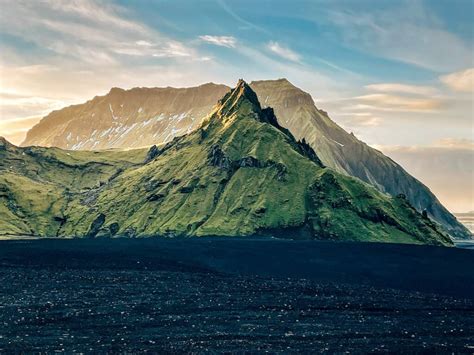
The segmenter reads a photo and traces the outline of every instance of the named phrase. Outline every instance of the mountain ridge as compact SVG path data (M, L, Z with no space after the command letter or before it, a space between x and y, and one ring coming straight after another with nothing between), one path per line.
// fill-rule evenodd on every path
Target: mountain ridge
M454 237L467 238L471 235L441 204L428 188L410 175L398 164L375 149L358 140L354 135L348 133L331 120L326 112L316 107L311 96L284 79L256 81L249 84L256 93L263 108L271 106L280 119L279 123L293 134L299 140L304 140L314 149L322 163L341 173L358 178L371 184L381 191L393 195L404 194L419 212L426 209L431 217L447 228ZM198 128L202 118L189 119L189 116L201 114L205 117L212 109L222 93L227 87L214 84L205 84L191 90L212 89L197 97L201 100L206 97L206 104L188 115L182 106L179 111L169 111L169 106L157 105L154 100L161 102L167 101L156 96L149 96L143 92L152 89L136 88L121 92L122 98L109 103L106 98L99 111L110 123L100 126L88 125L88 131L82 136L70 133L86 122L96 122L90 119L96 106L84 107L83 112L62 116L66 123L56 125L63 132L50 139L51 133L44 137L52 145L70 149L89 149L117 147L134 147L166 143L175 136L186 133ZM127 111L130 116L126 121L114 120L109 116L120 115L115 107L128 106L135 100L135 96L138 92L146 98L151 110L139 113L139 104L134 104L132 109ZM31 140L26 139L26 144L42 144L43 139ZM175 103L182 96L166 97ZM51 122L55 126L51 117L47 116L44 122ZM31 137L39 129L33 129L29 135ZM162 93L168 88L158 88ZM172 89L179 92L186 89ZM132 96L127 96L132 92L136 93ZM210 99L215 99L214 103L210 103ZM158 115L158 106L162 112ZM40 122L38 127L45 124Z
M237 87L225 96L198 129L186 135L178 137L163 147L137 151L69 152L58 148L10 147L0 151L3 158L0 162L0 230L38 233L42 236L71 237L127 236L132 237L161 236L244 236L257 235L312 239L395 242L422 244L452 245L451 240L433 222L417 213L403 197L390 197L379 192L369 185L324 167L315 154L304 142L300 142L286 129L281 129L269 108L262 109L256 96L245 82L240 81Z

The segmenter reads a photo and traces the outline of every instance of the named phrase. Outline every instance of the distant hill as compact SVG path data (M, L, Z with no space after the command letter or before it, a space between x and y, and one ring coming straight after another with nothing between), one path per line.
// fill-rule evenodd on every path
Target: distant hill
M203 118L212 110L215 103L230 88L210 83L198 87L181 89L169 88L137 88L129 90L114 88L107 95L95 98L84 104L71 106L51 113L29 131L23 145L55 146L66 149L81 150L142 147L169 142L175 137L195 130L201 123ZM374 186L380 191L396 196L402 193L418 211L426 210L429 216L442 225L455 238L470 238L470 232L444 207L427 187L409 174L399 165L379 151L368 146L353 135L348 133L331 120L326 112L317 108L309 94L296 87L285 79L252 82L250 85L256 93L263 107L272 107L282 126L289 129L297 139L305 139L314 150L325 165L341 173L358 178Z
M315 152L304 140L298 142L287 129L280 126L272 108L262 108L254 91L242 80L224 96L198 129L163 146L135 151L70 152L55 148L17 148L2 139L0 146L0 234L75 237L123 236L129 237L164 236L248 236L257 235L304 239L368 241L445 245L452 245L449 236L429 218L418 213L403 196L391 197L354 178L343 175L325 167Z

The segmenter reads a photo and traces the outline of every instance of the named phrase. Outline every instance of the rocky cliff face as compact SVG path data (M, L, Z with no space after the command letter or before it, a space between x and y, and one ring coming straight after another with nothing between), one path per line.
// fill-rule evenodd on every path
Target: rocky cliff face
M29 132L23 146L32 145L54 146L75 150L138 147L169 142L175 137L196 129L213 108L215 102L230 89L224 85L206 84L198 87L185 89L163 88L137 88L130 90L113 89L105 96L96 98L84 104L72 106L52 113L45 118ZM263 108L272 107L280 125L288 129L299 140L304 139L312 147L323 164L341 173L356 177L393 196L404 194L418 211L426 209L429 216L444 226L452 236L460 238L470 237L470 233L446 210L428 188L407 173L403 168L380 152L368 146L353 135L348 133L329 118L326 112L317 108L311 96L293 85L285 79L258 81L250 83L250 87L255 91Z
M198 87L177 89L173 88L136 88L129 90L114 88L105 96L99 96L83 104L71 106L51 113L29 131L22 146L38 145L47 147L52 146L74 150L94 150L111 148L136 147L142 147L170 141L176 136L188 133L199 126L203 117L209 114L216 102L228 91L229 87L210 83Z

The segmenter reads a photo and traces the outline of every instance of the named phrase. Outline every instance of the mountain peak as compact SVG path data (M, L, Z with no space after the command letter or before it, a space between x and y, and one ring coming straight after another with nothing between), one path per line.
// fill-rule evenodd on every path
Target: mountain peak
M257 95L243 79L239 79L238 84L219 101L219 106L218 113L222 116L228 116L234 113L238 110L242 112L244 109L247 113L254 112L258 114L261 112L261 107Z
M247 100L254 105L259 108L260 108L260 104L257 95L254 91L243 79L239 79L237 85L233 90L236 98L240 100Z
M111 95L122 93L123 93L126 91L122 88L116 87L112 87L109 92L108 94Z

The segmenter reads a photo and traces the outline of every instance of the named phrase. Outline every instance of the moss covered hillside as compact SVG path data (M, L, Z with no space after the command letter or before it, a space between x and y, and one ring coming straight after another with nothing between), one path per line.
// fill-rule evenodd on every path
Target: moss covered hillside
M0 235L34 235L47 237L158 236L230 236L269 235L281 237L451 245L449 237L435 224L415 211L402 195L393 199L356 179L341 175L324 166L308 144L296 141L289 131L279 126L271 108L262 109L254 92L245 82L240 81L235 89L226 94L200 128L192 133L175 139L164 146L143 150L90 152L84 151L66 151L54 148L18 148L3 140L0 144Z

